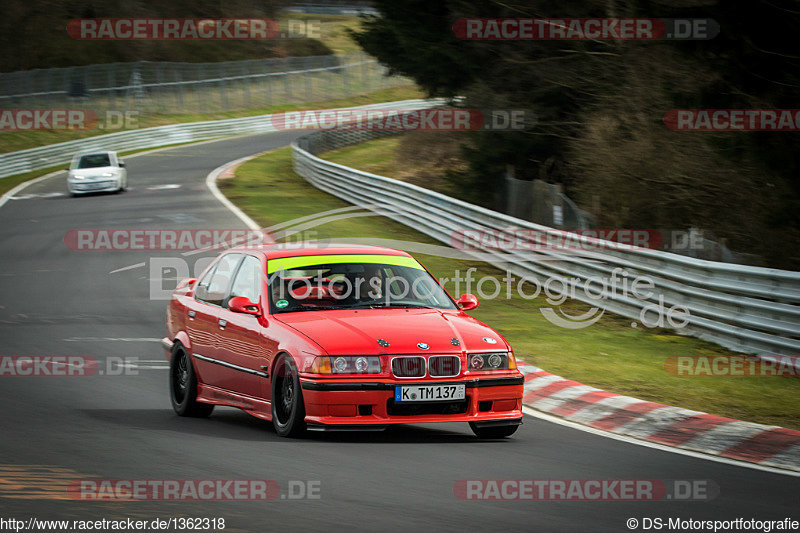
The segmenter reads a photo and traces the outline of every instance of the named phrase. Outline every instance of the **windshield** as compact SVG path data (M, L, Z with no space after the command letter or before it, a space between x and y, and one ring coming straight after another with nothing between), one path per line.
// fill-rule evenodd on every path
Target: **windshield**
M102 153L104 154L92 154L81 156L75 168L81 169L94 168L106 167L111 165L108 154Z
M380 308L424 308L457 309L457 307L435 279L414 259L406 256L353 255L349 256L329 256L334 259L326 261L319 256L294 257L269 261L268 268L272 309L274 313L320 310Z

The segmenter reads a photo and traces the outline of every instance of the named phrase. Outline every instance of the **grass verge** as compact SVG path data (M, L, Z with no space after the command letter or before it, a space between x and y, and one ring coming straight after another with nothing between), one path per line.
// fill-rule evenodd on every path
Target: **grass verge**
M226 119L261 115L287 111L358 106L375 103L420 98L425 96L416 86L410 85L384 89L346 98L299 104L288 104L224 112L180 114L148 114L138 117L138 129L174 124ZM95 130L47 130L8 132L0 132L0 153L7 153L52 144L123 131L119 130L93 129Z
M666 330L649 330L631 328L631 320L606 313L597 323L584 329L566 330L550 324L539 311L539 307L552 307L542 297L528 301L515 293L507 300L504 293L499 299L482 299L480 307L470 314L494 327L511 342L519 358L552 372L599 388L644 399L739 419L800 429L800 378L680 378L669 375L664 369L665 360L672 355L709 355L730 353L716 345L693 338L680 336ZM283 148L261 156L239 167L234 178L219 182L222 192L260 224L266 226L350 204L312 187L291 170L291 149ZM386 238L434 244L433 239L383 217L363 217L336 221L315 228L320 238ZM438 277L452 278L456 269L464 273L469 267L477 267L476 278L491 275L501 280L505 273L484 264L420 254L414 254ZM573 316L589 310L589 306L578 301L568 301L561 305L563 310ZM344 164L357 164L333 152L328 157ZM451 282L445 286L452 294L454 288Z

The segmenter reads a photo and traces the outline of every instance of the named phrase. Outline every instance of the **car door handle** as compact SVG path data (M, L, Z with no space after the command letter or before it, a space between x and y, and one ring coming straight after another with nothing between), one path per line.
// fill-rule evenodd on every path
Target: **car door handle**
M218 323L220 327L221 328L225 328L227 324L227 321L223 319L220 319Z
M188 314L189 318L195 318L196 314L197 313L193 310L189 310L187 314Z

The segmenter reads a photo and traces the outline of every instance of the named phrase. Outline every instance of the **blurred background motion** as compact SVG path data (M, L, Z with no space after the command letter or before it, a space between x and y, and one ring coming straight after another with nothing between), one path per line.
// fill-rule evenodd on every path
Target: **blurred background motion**
M671 109L723 108L732 109L795 108L800 79L800 2L787 0L510 0L402 0L299 2L262 0L179 0L170 2L106 0L6 0L0 24L0 109L84 107L96 110L135 110L140 113L139 127L182 121L234 116L235 112L335 100L387 89L407 88L385 96L464 96L458 105L482 109L523 109L535 112L536 126L525 131L419 132L401 136L394 161L410 180L464 200L554 227L649 228L700 232L708 246L694 255L707 259L795 270L800 268L800 161L797 132L677 132L665 127L664 116ZM719 36L703 41L474 41L456 38L452 23L460 17L568 18L573 17L712 18L720 24ZM206 18L271 17L282 21L280 37L269 40L185 41L83 41L70 38L65 29L70 19L99 17ZM550 194L562 199L572 216L562 223L537 215L537 209L517 204L522 196ZM0 133L0 148L3 153L32 146L29 135Z

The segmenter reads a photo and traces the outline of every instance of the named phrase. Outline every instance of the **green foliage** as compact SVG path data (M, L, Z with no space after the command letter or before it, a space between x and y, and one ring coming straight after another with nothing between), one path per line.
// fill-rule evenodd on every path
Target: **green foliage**
M520 179L538 178L564 185L565 192L594 213L600 226L683 229L698 226L737 251L752 254L750 262L785 268L800 268L800 154L797 133L773 132L690 133L667 130L662 119L669 109L698 108L797 108L797 90L800 85L800 56L796 40L800 17L796 1L746 2L742 0L628 0L608 2L593 0L513 0L501 3L485 0L375 1L382 17L369 20L354 38L366 50L394 70L412 78L431 95L465 95L465 107L484 109L529 109L538 117L535 129L521 133L482 132L472 135L462 151L469 168L451 172L448 178L468 189L470 200L496 208L506 165L513 165ZM460 41L453 35L452 24L460 17L504 17L551 18L584 17L712 18L720 24L720 35L708 41Z
M228 0L221 2L214 0L181 0L166 2L147 0L132 2L124 0L70 0L59 2L48 0L4 0L0 27L0 73L39 68L65 67L101 63L150 61L212 62L274 57L324 55L334 52L318 39L299 38L264 40L176 41L128 41L122 40L86 41L72 39L65 30L70 19L86 18L278 18L278 10L285 2L278 0Z

